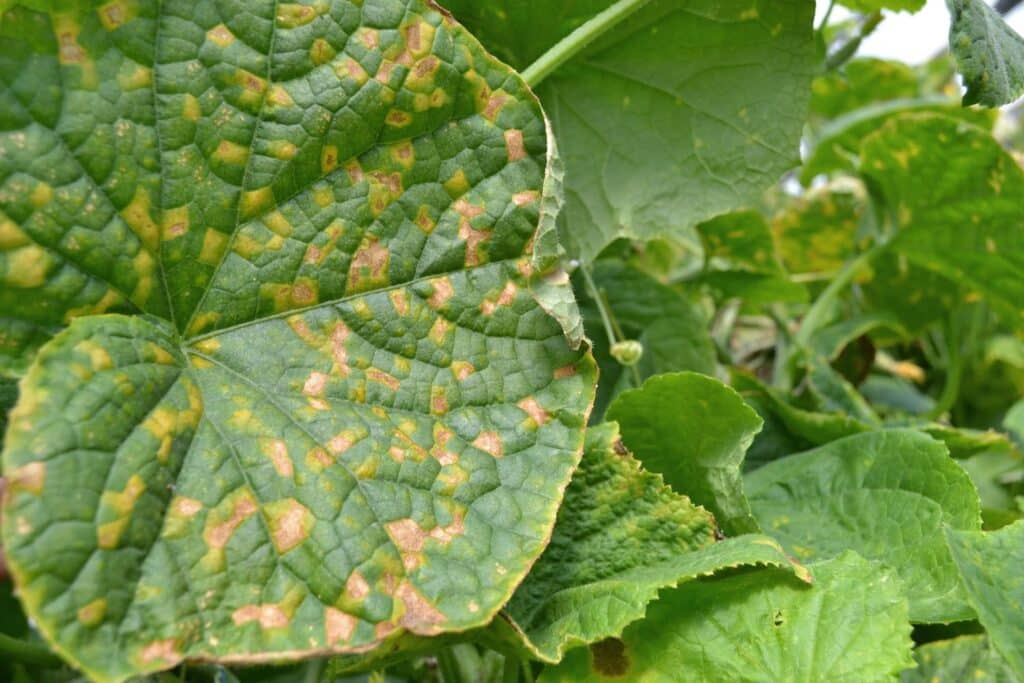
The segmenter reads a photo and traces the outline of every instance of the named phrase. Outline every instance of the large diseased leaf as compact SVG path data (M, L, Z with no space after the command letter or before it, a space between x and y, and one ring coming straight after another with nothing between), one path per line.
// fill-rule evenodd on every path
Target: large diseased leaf
M552 151L540 106L514 72L489 56L459 25L424 0L324 0L309 3L119 0L41 15L20 8L3 15L0 72L4 87L0 161L4 223L4 311L47 325L99 310L144 311L148 316L81 316L42 349L21 385L3 457L9 484L3 527L5 551L27 612L56 649L97 680L114 681L188 660L263 661L368 649L406 632L426 635L481 626L505 603L548 541L562 494L582 451L582 434L594 393L594 362L562 332L578 326L566 278L554 272ZM23 303L38 297L54 303L35 312Z
M1024 558L1024 521L1019 521L996 532L966 532L948 528L946 535L954 558L961 571L969 602L977 611L979 619L984 626L993 645L1019 679L1024 680L1024 622L1021 617L1021 607L1024 602L1024 574L1020 571Z
M864 141L861 150L861 170L882 196L898 229L890 246L914 265L927 268L981 293L1008 316L1008 323L1019 327L1024 319L1024 277L1024 248L1019 235L1024 216L1024 171L988 132L964 122L936 114L906 114L893 119ZM922 285L903 293L902 297L923 296L928 290Z
M835 556L849 549L886 564L899 574L910 605L910 617L917 622L955 621L974 617L943 536L943 529L978 530L981 525L979 496L967 473L949 457L945 446L924 434L907 430L890 430L852 436L805 453L783 458L760 468L746 477L747 493L755 515L767 533L775 537L798 558L809 561Z
M967 88L964 104L981 104L988 107L997 107L1011 103L1024 93L1024 41L1018 33L1008 26L999 13L982 0L945 0L952 17L950 32L950 48L956 59Z
M639 463L621 449L615 425L602 425L588 430L586 453L567 493L549 546L491 629L495 637L521 642L528 656L556 663L568 648L620 635L625 626L643 617L647 604L656 599L659 590L723 569L746 565L768 565L791 569L802 579L809 580L804 569L792 562L775 542L758 534L716 543L712 515L664 485L660 476L641 470Z
M559 667L545 670L540 683L624 680L651 683L666 681L697 681L716 683L787 681L895 681L900 671L913 666L906 602L900 597L899 580L877 564L850 553L811 566L816 581L809 587L773 570L759 570L690 582L665 594L651 608L646 619L629 627L619 639L609 639L584 650L572 651Z
M651 378L639 389L624 393L609 408L608 419L620 422L625 443L651 471L661 473L670 486L711 510L726 534L736 535L759 531L743 492L741 471L744 455L763 423L754 410L750 408L736 392L716 379L695 373L674 373Z
M762 191L798 162L798 145L809 102L811 77L816 66L812 26L814 3L803 0L698 0L653 0L556 71L537 88L552 121L567 163L566 243L571 253L589 260L617 235L647 239L662 234L680 233L709 218L757 201ZM485 33L484 42L524 66L589 16L612 5L614 0L591 0L554 9L548 0L479 3L471 0L449 2L454 12Z

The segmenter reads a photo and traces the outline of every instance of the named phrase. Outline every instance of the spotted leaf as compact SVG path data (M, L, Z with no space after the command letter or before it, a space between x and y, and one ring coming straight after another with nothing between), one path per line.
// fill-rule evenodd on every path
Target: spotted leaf
M431 635L484 625L504 604L548 541L559 502L582 450L582 433L594 394L594 362L579 347L578 319L565 276L556 271L554 151L539 104L515 73L488 55L464 29L426 0L195 1L113 0L14 8L0 21L0 301L4 350L16 328L51 332L74 320L41 349L23 381L5 444L4 549L25 608L51 646L97 681L117 681L187 661L254 662L369 650L407 634ZM40 336L16 337L20 353Z

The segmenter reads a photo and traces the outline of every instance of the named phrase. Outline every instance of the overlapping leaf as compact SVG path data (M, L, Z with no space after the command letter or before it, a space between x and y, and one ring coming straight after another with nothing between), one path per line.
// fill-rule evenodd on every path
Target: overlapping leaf
M929 622L968 619L973 616L943 537L943 529L978 530L981 522L979 497L967 473L950 458L944 446L926 435L908 430L891 430L853 436L806 453L787 457L767 465L746 476L747 494L755 515L766 532L777 538L794 556L808 561L834 556L851 549L870 559L880 560L901 576L913 621Z
M988 107L997 107L1011 103L1024 94L1024 39L1005 22L999 13L982 0L946 0L951 15L950 48L957 61L967 89L964 99L965 104L981 104Z
M930 643L915 649L914 656L918 668L903 673L901 680L905 683L933 683L937 681L974 681L978 683L1018 683L1018 679L1008 667L1005 662L991 646L989 639L984 636L962 636L954 639Z
M118 680L192 659L246 662L365 650L405 632L428 634L480 626L506 601L547 542L561 494L579 457L595 379L592 360L567 342L562 325L578 332L566 279L541 267L553 264L551 147L539 105L516 74L489 56L459 25L424 0L320 1L308 3L116 0L94 8L86 3L45 14L14 8L0 23L0 178L2 305L8 320L49 329L77 316L114 310L149 314L80 317L42 349L24 381L3 456L10 484L4 519L5 550L29 614L53 646L96 680Z
M663 484L660 476L644 471L628 453L623 453L614 424L589 429L585 456L566 494L550 545L492 628L492 635L520 646L530 657L556 663L569 648L618 636L627 625L643 617L648 604L656 599L659 590L724 569L747 565L768 565L788 569L804 580L810 580L805 570L788 559L776 542L758 534L716 543L712 516Z
M755 202L762 191L796 162L800 132L807 110L810 80L815 67L812 31L813 3L802 0L743 0L684 2L677 0L651 0L605 37L596 41L542 82L537 91L553 122L567 165L566 242L571 252L589 261L616 236L646 238L683 231L716 215ZM472 0L455 0L447 4L481 36L483 43L522 68L591 16L611 6L614 0L592 0L555 7L548 1L478 3Z
M647 619L627 628L620 639L609 639L584 650L571 651L560 666L544 670L540 683L622 680L639 681L695 680L726 683L764 681L873 681L896 679L900 671L913 666L906 602L900 597L899 580L877 564L850 553L811 566L815 580L814 586L801 585L790 577L769 570L753 571L686 583L678 589L666 592L650 609Z
M639 389L624 393L609 408L608 419L620 422L626 445L635 452L647 469L662 474L668 484L714 512L717 520L726 534L737 535L759 531L743 493L741 470L745 452L762 426L762 421L734 390L710 377L694 373L674 373L651 378Z
M1020 570L1024 557L1024 521L1019 521L996 532L973 532L948 529L946 534L953 557L960 569L969 601L978 613L978 618L985 627L993 646L1004 658L1009 668L1019 679L1024 680L1024 622L1021 618L1020 606L1024 601L1024 575Z

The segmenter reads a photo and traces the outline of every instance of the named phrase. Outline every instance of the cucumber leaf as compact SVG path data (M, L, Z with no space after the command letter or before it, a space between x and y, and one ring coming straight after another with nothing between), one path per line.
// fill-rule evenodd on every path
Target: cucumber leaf
M590 261L617 236L647 239L665 234L680 234L717 215L756 202L762 192L798 161L798 145L809 102L811 79L816 68L813 28L813 1L715 0L682 3L677 0L652 0L550 75L536 90L552 120L567 166L567 199L564 241L571 255ZM453 0L447 4L493 50L523 68L592 15L611 6L615 0L591 0L554 7L546 0L479 2L475 0Z
M1011 103L1024 94L1024 39L1006 23L998 12L981 0L945 0L952 19L950 34L950 49L956 59L967 89L964 99L964 105L979 104L988 107L998 107Z
M1024 577L1019 569L1024 561L1024 521L1019 521L995 532L970 532L948 527L946 534L953 557L960 569L969 601L977 612L979 620L985 628L993 645L1019 679L1024 680L1024 624L1020 617L1020 606L1024 600Z
M117 681L191 660L246 663L365 651L409 633L429 635L483 626L508 599L548 542L561 496L580 457L595 377L593 361L565 338L575 316L567 278L556 270L554 151L540 106L518 75L489 55L462 27L425 0L227 3L211 0L115 0L98 7L59 4L51 14L13 8L0 21L0 232L0 308L27 324L67 327L42 348L24 378L5 444L4 552L27 612L54 649L97 681Z
M914 656L918 668L903 673L902 683L932 683L936 681L974 681L978 683L1018 683L1018 679L1008 667L1003 659L992 647L988 637L977 635L971 635L926 644L915 649Z
M744 456L763 423L755 411L731 388L715 379L695 373L673 373L650 378L640 389L624 392L609 408L607 418L620 423L625 444L634 451L647 469L662 474L673 489L687 495L713 512L723 532L731 536L760 531L743 492L742 467Z
M974 531L981 527L979 496L967 473L950 457L944 445L921 433L907 430L888 430L849 437L808 452L784 458L754 471L746 477L747 494L754 514L766 532L779 540L795 557L808 561L833 557L849 549L885 564L898 572L910 605L910 617L917 622L941 622L974 618L942 534L945 528Z
M666 593L651 608L646 619L627 628L623 635L570 653L560 666L546 669L538 683L606 681L610 679L645 681L678 680L682 671L686 679L718 683L769 681L863 681L896 680L900 671L913 666L906 602L900 594L899 580L887 570L850 552L811 566L815 585L805 586L774 570L754 570L687 583Z

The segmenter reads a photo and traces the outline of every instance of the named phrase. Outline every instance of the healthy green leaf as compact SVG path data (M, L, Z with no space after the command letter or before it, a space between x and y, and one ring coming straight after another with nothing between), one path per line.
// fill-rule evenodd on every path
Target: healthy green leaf
M754 203L763 190L797 162L800 133L807 110L811 77L816 65L812 27L814 3L804 0L704 0L682 3L677 0L653 0L549 76L536 90L552 120L568 168L565 242L571 254L590 261L618 235L646 239L663 234L678 234L716 215ZM613 4L614 0L589 0L554 9L548 0L487 2L456 0L448 6L498 54L512 56L514 65L525 66L588 18Z
M965 681L974 681L978 683L1018 683L1018 679L1008 667L1003 659L992 648L988 638L984 636L963 636L949 640L934 642L916 648L914 652L917 668L903 673L901 683L925 683Z
M686 680L726 683L780 681L864 681L897 680L899 672L913 665L906 601L901 597L898 579L877 564L851 553L811 566L816 581L812 587L803 586L776 571L758 570L686 583L676 590L668 591L650 609L647 618L627 628L620 639L611 639L569 654L560 666L544 670L540 683L605 681L615 679L643 682Z
M616 260L601 260L596 262L592 269L594 283L607 302L608 307L625 336L643 344L644 354L636 368L641 380L663 373L685 371L713 374L716 368L716 353L704 313L678 292L637 269ZM582 277L577 277L577 290L585 326L593 342L594 354L600 365L600 381L593 417L600 420L612 400L623 390L635 387L632 372L624 368L610 355L610 343L605 333L600 312Z
M728 536L759 531L743 493L741 470L745 453L762 426L762 421L734 390L715 379L695 373L677 373L652 377L641 388L623 393L609 408L608 419L619 422L625 444L633 451L648 470L662 474L671 487L711 510L722 529Z
M656 599L659 590L723 569L753 565L768 565L791 569L797 576L809 580L804 569L791 562L775 542L759 534L715 543L713 517L663 484L661 476L644 471L636 460L622 450L615 425L602 425L588 430L586 451L561 508L550 545L493 626L493 636L521 645L530 657L557 663L567 649L620 635L625 626L643 617L648 603Z
M974 530L980 529L980 505L977 493L967 473L949 457L945 446L923 434L907 430L891 430L853 436L811 451L775 461L746 476L746 487L751 506L762 527L798 558L811 561L853 550L865 557L885 563L900 575L910 606L910 617L917 622L950 621L973 618L943 536L943 528Z
M24 380L2 459L9 486L3 528L5 551L28 614L55 648L96 680L115 681L189 660L253 662L366 650L406 632L427 635L482 626L505 603L547 543L563 491L578 460L595 379L592 359L568 343L562 327L577 331L565 276L552 269L555 259L553 152L539 104L512 70L490 57L464 29L424 0L324 1L310 3L114 0L93 11L83 6L48 14L12 9L0 25L0 195L4 313L57 326L69 317L115 309L149 314L80 317L42 349Z
M1014 327L1024 322L1024 278L1019 277L1024 267L1024 248L1018 236L1024 216L1024 171L988 132L958 120L935 114L906 114L894 118L863 142L860 168L878 190L898 227L890 245L909 261L971 287L1005 312Z
M945 0L952 19L950 34L950 48L956 59L967 89L963 104L981 104L987 107L998 107L1011 103L1024 94L1024 39L1005 22L999 13L982 0Z
M1021 618L1020 606L1024 603L1024 574L1019 570L1024 562L1024 521L1019 521L995 532L967 532L948 527L946 534L953 557L960 569L969 601L974 608L993 645L1019 679L1024 680L1024 622Z

